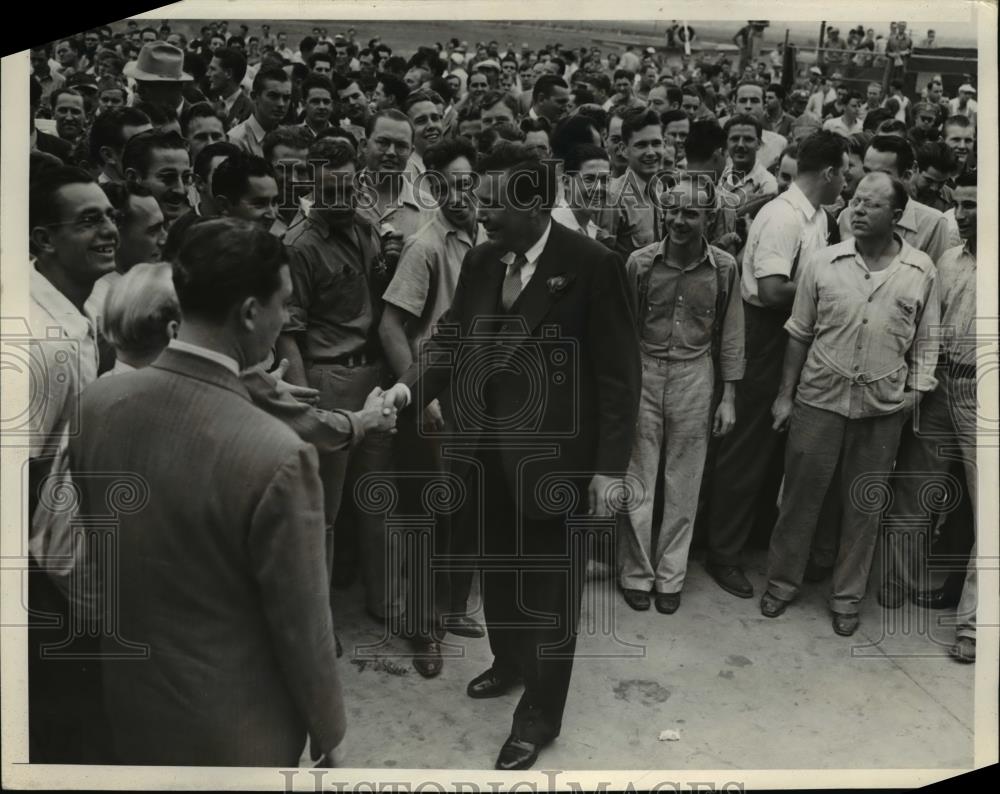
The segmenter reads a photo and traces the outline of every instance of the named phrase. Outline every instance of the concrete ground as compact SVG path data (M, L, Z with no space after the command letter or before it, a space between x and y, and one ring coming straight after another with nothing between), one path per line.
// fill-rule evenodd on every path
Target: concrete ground
M946 624L952 612L927 612L908 606L889 612L876 605L873 594L865 601L860 630L851 639L834 635L824 600L828 584L807 585L803 596L776 620L762 617L757 604L765 582L763 553L758 552L747 572L756 589L755 599L738 599L721 590L706 573L699 554L693 552L680 610L671 616L628 609L611 580L592 580L587 587L573 676L561 735L541 756L538 769L648 769L969 768L973 762L974 665L959 665L946 655L955 630ZM433 680L423 679L412 667L407 643L394 637L382 642L382 627L362 610L360 586L341 592L336 624L346 652L339 665L350 726L339 757L345 767L490 769L509 730L511 714L521 689L494 700L473 700L464 695L467 682L491 665L488 641L449 636L443 673ZM667 728L679 732L679 741L659 741L659 733Z

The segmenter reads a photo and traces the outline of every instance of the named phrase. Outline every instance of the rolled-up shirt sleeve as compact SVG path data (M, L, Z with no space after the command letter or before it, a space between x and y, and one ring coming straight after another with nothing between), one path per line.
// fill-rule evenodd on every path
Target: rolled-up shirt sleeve
M758 279L776 275L781 275L791 279L794 259L799 251L801 228L795 216L790 212L773 211L755 221L764 224L760 230L757 246L752 259L752 275Z
M816 282L816 272L820 265L817 257L813 257L800 272L791 314L784 327L790 337L806 345L811 344L814 338L817 315L818 292Z

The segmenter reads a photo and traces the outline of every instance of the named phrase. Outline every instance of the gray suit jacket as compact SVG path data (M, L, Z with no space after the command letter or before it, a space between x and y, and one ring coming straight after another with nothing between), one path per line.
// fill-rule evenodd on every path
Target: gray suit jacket
M148 646L147 659L103 659L105 699L112 723L118 761L126 764L296 766L308 733L318 751L328 751L340 743L346 724L337 670L324 547L323 498L316 451L281 422L255 407L241 381L218 363L168 348L151 367L95 382L81 398L81 433L69 443L69 465L80 491L80 517L112 515L118 574L115 636L104 636L105 653L128 643ZM115 472L138 484L129 502L114 493Z

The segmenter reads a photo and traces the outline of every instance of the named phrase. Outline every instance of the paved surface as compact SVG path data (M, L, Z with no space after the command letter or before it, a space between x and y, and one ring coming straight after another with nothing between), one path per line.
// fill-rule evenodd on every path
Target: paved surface
M955 630L946 624L950 613L932 613L909 607L886 613L871 597L863 608L861 628L852 639L834 635L825 603L826 585L808 585L803 597L776 620L761 617L757 601L732 598L709 579L697 554L691 563L680 610L671 616L629 610L609 580L592 581L587 588L581 632L562 734L541 756L538 769L628 769L965 768L972 766L974 666L957 664L946 655ZM447 636L453 644L440 677L423 680L411 666L407 644L393 637L380 645L381 626L360 609L360 587L342 592L337 627L346 650L340 667L350 726L340 754L344 767L490 769L507 732L520 690L494 700L472 700L464 694L466 683L491 664L488 642ZM764 584L762 552L748 571L759 596ZM678 741L658 741L664 728L679 731ZM600 613L613 617L613 633L601 628Z

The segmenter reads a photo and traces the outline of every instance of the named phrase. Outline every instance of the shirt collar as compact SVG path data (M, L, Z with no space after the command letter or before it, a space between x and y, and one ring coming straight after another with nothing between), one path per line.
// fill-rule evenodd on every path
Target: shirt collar
M741 179L737 180L732 165L728 166L723 175L723 180L732 187L736 187L746 184L759 184L761 180L762 172L767 173L759 160L756 160L753 168Z
M805 216L807 220L811 220L815 217L817 213L822 212L822 208L813 206L799 186L794 181L782 195L786 201L796 208Z
M914 199L909 198L897 226L911 232L917 232L918 230L916 219L916 211L915 204L918 203Z
M898 232L893 232L893 237L900 245L900 251L894 259L886 269L887 270L892 267L898 261L904 264L916 267L922 270L924 269L924 264L919 257L914 256L917 250L903 239ZM866 269L867 267L862 256L858 250L856 238L852 238L852 244L848 255L852 255L857 263Z
M169 348L215 362L231 372L234 376L238 377L240 372L238 362L230 356L209 349L204 347L186 342L176 339L171 339L168 344Z
M718 264L712 249L707 240L702 236L703 249L701 254L692 266L696 266L706 261L714 268L718 268ZM666 254L669 241L669 235L663 239L654 258L654 263L657 259L666 262Z
M231 107L235 102L241 93L242 91L241 87L237 86L233 93L226 97L224 97L224 101L227 107Z
M480 242L484 235L483 227L477 223L475 234L471 237L466 230L459 228L454 225L444 216L443 212L439 209L432 215L432 223L438 231L444 237L454 235L460 240L468 245L475 246Z
M257 120L255 115L251 114L246 121L247 129L252 135L255 141L259 142L262 141L266 134L266 132Z
M527 263L532 263L537 262L546 244L550 234L552 226L552 221L550 219L543 233L538 239L524 254ZM516 253L512 251L508 251L501 259L504 264L509 265L513 263L516 257Z
M94 336L93 326L89 317L78 310L66 296L62 293L41 273L33 266L30 275L30 293L32 300L40 306L73 338L80 339ZM43 333L43 329L31 329L35 333Z

